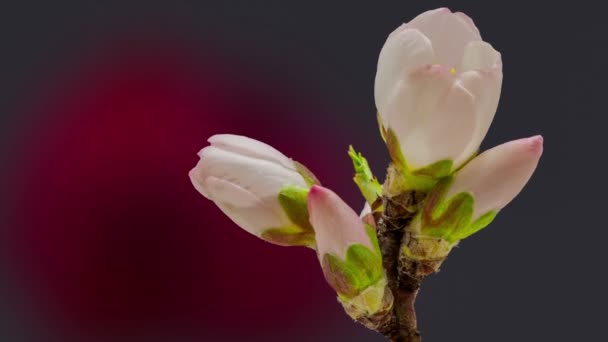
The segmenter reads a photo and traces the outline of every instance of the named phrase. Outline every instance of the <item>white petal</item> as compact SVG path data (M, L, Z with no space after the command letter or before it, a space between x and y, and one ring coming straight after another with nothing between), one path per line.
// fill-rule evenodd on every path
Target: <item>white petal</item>
M498 69L486 72L478 71L469 71L462 73L459 77L458 81L468 92L474 96L475 102L476 123L474 132L471 136L470 142L464 152L455 162L455 167L459 167L462 163L467 161L478 150L480 145L487 133L496 113L500 97L502 81L502 72Z
M391 34L385 43L380 53L378 63L374 91L376 106L383 120L384 128L387 124L386 107L391 90L397 82L400 77L424 65L433 63L435 59L433 49L428 38L415 29L409 29L402 26Z
M218 148L214 146L209 146L200 151L201 162L199 164L200 169L199 172L207 177L212 176L232 182L262 198L267 197L276 197L280 190L286 185L291 185L307 187L306 182L300 174L270 161L252 158L224 150Z
M456 15L456 16L467 24L472 32L477 36L481 38L479 30L474 23L474 22L469 16L464 13L460 12L455 12L454 15Z
M204 188L212 199L217 202L225 203L229 203L237 207L255 207L260 205L260 198L251 192L234 183L212 176L208 176L204 182Z
M460 66L465 49L469 42L482 40L479 31L459 14L452 13L446 7L422 13L407 24L408 27L417 29L430 39L438 61L436 63L443 64L450 68Z
M364 224L356 212L352 209L336 194L332 191L321 186L316 185L311 188L308 197L308 206L311 224L314 228L318 255L320 259L328 253L343 259L345 258L348 247L354 244L361 244L373 250L372 244L366 231Z
M543 139L540 135L533 137L511 141L488 150L476 157L456 173L454 181L448 193L448 198L461 192L471 192L474 198L474 219L492 210L499 210L505 206L520 192L531 176L537 165L543 149Z
M372 212L370 204L367 202L365 202L364 206L359 216L362 218L369 214L373 213Z
M445 159L455 160L462 155L475 131L476 119L474 98L460 83L454 82L455 78L454 74L444 67L436 65L423 68L398 84L392 96L388 109L389 120L388 127L393 130L397 137L405 158L411 168L416 169L427 166L435 162Z
M489 43L481 41L473 41L468 44L465 49L462 62L460 67L460 71L463 72L470 70L474 70L489 71L496 68L502 70L502 65L501 54L492 47Z
M279 212L262 206L256 207L249 207L245 208L237 207L229 203L214 202L228 218L229 217L234 223L248 232L259 237L265 231L272 228L281 228L291 225L291 223L282 212Z
M200 160L200 158L196 166L192 169L190 170L188 175L193 185L198 192L208 199L210 199L209 195L205 189L204 188L204 182L205 176L201 171L202 164Z
M230 134L217 134L209 138L208 141L212 145L218 148L257 159L261 159L278 163L291 170L296 170L293 161L282 153L271 146L260 141L243 136Z

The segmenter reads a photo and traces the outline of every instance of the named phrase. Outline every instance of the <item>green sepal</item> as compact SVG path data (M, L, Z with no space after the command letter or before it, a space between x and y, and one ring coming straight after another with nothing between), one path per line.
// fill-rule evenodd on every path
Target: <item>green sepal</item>
M469 225L464 227L461 229L454 232L450 237L451 239L456 240L461 240L466 238L478 232L487 226L493 221L496 216L498 212L496 211L489 211L475 220L474 222Z
M384 127L382 118L380 113L378 111L377 113L377 120L380 132L381 137L386 143L386 130Z
M371 241L377 255L381 256L381 253L378 239L377 234L375 227L369 224L365 224L365 226L366 232Z
M319 185L321 184L319 180L316 177L306 166L294 160L294 164L298 173L302 176L309 187L311 187L314 185Z
M353 244L347 249L345 261L331 254L325 254L322 259L322 266L325 277L327 281L342 299L352 299L369 287L375 284L384 277L381 258L379 254L360 244Z
M484 228L493 220L496 215L496 211L491 211L472 221L475 201L473 195L468 192L458 193L447 200L446 196L453 180L452 176L440 180L435 188L429 193L425 201L424 207L420 213L420 231L423 235L433 237L444 239L453 243L468 237Z
M309 221L309 215L307 203L307 197L310 189L290 185L286 185L281 189L278 195L278 201L290 220L304 231L313 231L313 228Z
M442 160L420 169L418 169L412 172L413 175L419 177L427 177L437 179L443 178L449 175L452 169L453 164L453 160Z
M349 148L348 154L352 160L355 171L354 182L356 183L367 202L371 205L379 198L382 196L382 187L375 176L372 173L366 158L363 157L361 153L355 151L351 144Z
M315 249L315 237L313 231L302 230L300 227L285 227L283 228L272 228L265 231L261 234L261 238L273 243L284 246L303 246Z
M420 169L412 170L409 166L403 154L394 131L388 129L386 133L387 138L386 142L391 159L399 172L402 179L398 180L393 180L391 183L399 189L391 189L390 193L399 193L412 190L425 192L429 191L437 184L438 180L451 174L453 166L453 160L441 160Z

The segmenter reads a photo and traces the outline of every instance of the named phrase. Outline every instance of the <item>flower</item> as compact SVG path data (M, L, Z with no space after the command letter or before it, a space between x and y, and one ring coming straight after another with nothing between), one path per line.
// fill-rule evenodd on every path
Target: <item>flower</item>
M208 141L211 145L204 148L199 152L200 162L188 173L194 186L202 195L211 200L229 217L238 225L247 231L270 242L281 245L297 245L314 246L314 233L308 221L307 197L309 186L317 180L313 175L300 164L292 160L271 146L256 140L242 136L227 134L213 135Z
M466 165L454 175L454 180L447 194L448 199L459 193L466 192L470 193L474 199L474 209L471 220L475 220L491 211L498 211L507 205L523 189L535 170L543 151L543 139L541 135L515 140L502 144L483 152Z
M488 225L495 217L499 210L506 206L523 188L530 178L537 166L543 150L543 137L538 135L532 137L511 141L495 147L484 152L473 159L454 175L441 180L429 195L423 209L412 225L412 230L421 235L444 239L453 244L479 231Z
M487 132L495 114L500 96L502 80L502 68L501 55L489 44L483 41L472 20L463 13L453 13L444 8L424 12L411 21L402 25L389 35L380 53L375 82L375 99L382 131L386 138L392 158L407 170L416 170L428 167L440 161L449 161L448 173L455 170L474 155Z
M352 209L334 192L321 186L315 185L311 188L308 198L308 205L311 223L316 233L317 252L326 280L338 294L339 299L349 315L355 319L364 315L372 314L392 306L392 297L386 287L387 282L382 265L382 259L374 229L371 225L365 224L356 212Z

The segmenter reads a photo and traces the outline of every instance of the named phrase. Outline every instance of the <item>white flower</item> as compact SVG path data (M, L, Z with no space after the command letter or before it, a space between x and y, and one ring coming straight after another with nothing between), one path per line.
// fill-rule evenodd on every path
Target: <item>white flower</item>
M408 167L414 171L442 160L452 160L454 170L475 153L486 134L496 111L500 95L502 80L502 64L500 54L482 39L472 20L462 13L451 13L446 7L423 13L390 34L380 53L375 83L375 100L383 129L392 132L397 140Z
M270 229L287 229L291 233L305 233L306 227L297 226L301 222L295 222L286 210L285 204L280 203L279 196L284 190L291 187L307 192L309 186L295 162L267 144L242 136L225 134L211 136L208 141L211 145L204 148L199 152L200 159L195 168L190 171L189 176L194 186L202 195L211 200L229 217L238 225L247 231L272 242L285 245L298 244L292 242L267 238L262 235ZM307 216L305 196L302 203L303 216Z
M476 157L455 174L454 180L445 198L450 198L454 195L464 192L470 193L474 197L473 220L491 211L498 211L508 204L523 188L535 170L543 150L543 137L538 135L533 137L511 141L487 150Z

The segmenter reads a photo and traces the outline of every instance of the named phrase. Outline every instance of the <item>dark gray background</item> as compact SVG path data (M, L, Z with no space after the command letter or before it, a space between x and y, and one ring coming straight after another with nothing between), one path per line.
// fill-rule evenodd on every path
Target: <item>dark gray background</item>
M419 300L418 311L425 341L447 341L455 333L458 341L603 341L606 315L605 244L608 237L604 220L607 184L603 173L606 165L606 80L608 76L608 23L603 10L580 1L562 4L558 2L464 1L149 1L5 1L0 7L0 165L11 163L15 125L20 121L33 119L18 110L28 94L36 92L38 83L87 51L91 44L122 30L145 30L162 35L170 31L195 45L211 43L221 48L224 54L249 67L252 73L266 74L301 84L302 95L332 108L337 116L317 118L311 112L311 120L340 120L344 126L336 138L360 147L373 165L384 165L388 159L374 126L373 81L377 56L387 34L402 22L425 10L443 6L469 14L482 32L482 36L504 55L504 85L497 116L483 145L484 149L512 139L540 133L545 137L545 152L536 173L521 195L498 216L489 230L466 241L453 252L440 274L427 279ZM6 341L20 341L37 326L14 313L20 309L13 299L18 290L0 287L0 332ZM362 340L378 341L382 338L358 327ZM333 340L320 335L309 340ZM150 27L149 21L162 24Z

